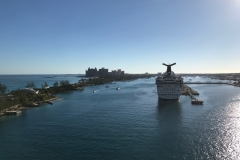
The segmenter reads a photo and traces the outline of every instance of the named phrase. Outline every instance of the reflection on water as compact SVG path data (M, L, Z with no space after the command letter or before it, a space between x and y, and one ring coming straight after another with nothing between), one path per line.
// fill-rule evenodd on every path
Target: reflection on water
M240 114L239 103L234 101L231 103L229 103L228 108L224 107L218 107L218 110L214 110L211 114L211 118L206 119L206 123L204 123L203 128L208 128L204 130L206 131L201 133L201 137L202 146L203 150L206 150L205 154L211 157L211 156L217 159L240 159L240 129L239 116Z
M158 107L157 105L158 111L158 118L165 118L169 117L173 118L170 120L174 120L179 121L179 120L181 117L181 104L180 99L174 100L170 100L158 99Z
M165 122L167 119L167 123L173 123L170 125L174 125L174 126L180 122L181 120L181 103L179 99L175 100L170 100L158 99L158 120L163 121Z
M179 100L170 100L158 99L157 114L156 114L158 133L157 138L158 142L161 142L162 147L158 149L163 149L171 150L171 154L165 153L167 152L162 152L161 155L162 159L182 159L183 157L184 156L179 154L182 150L180 146L183 144L181 136L182 136L181 127L182 129L182 114L181 101Z
M180 99L172 100L162 99L158 99L158 108L166 107L170 106L174 106L172 105L176 106L180 106Z
M182 115L181 108L181 104L180 100L167 100L159 99L158 102L158 107L157 105L158 113L157 111L158 120L165 122L167 120L168 122L166 123L172 122L173 124L171 125L175 125L175 123L179 123L179 122L181 119L181 113Z

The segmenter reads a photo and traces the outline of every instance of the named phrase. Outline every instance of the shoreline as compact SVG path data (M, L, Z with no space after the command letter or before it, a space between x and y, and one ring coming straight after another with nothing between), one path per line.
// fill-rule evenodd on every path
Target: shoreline
M53 98L52 98L48 100L44 101L39 101L41 102L37 101L32 104L38 104L34 106L22 106L19 104L18 104L14 106L12 106L3 110L0 112L0 116L9 116L5 114L7 113L5 112L10 111L14 111L18 112L17 114L21 113L23 110L28 110L26 109L37 107L41 107L39 106L45 103L51 102L61 99L57 97Z
M33 96L28 96L30 95L36 95L40 92L42 97L51 95L50 99L42 101L38 101L38 100L37 96L33 99L29 99L29 101L17 102L18 104L11 106L0 111L0 116L5 115L6 111L20 111L27 109L31 107L37 107L43 103L54 104L51 102L60 99L54 95L65 92L69 91L80 90L84 90L85 87L89 86L98 85L102 85L120 81L126 82L134 80L141 78L149 78L154 76L146 75L127 75L123 76L116 76L96 77L88 77L90 79L82 79L77 83L70 84L68 81L61 81L61 84L60 84L56 86L50 87L46 89L42 88L31 89L30 91L22 89L23 90L12 90L10 94L14 99L17 98L22 98L18 96L22 94L27 94L28 97L24 97L25 99ZM86 77L87 76L80 76L82 77Z

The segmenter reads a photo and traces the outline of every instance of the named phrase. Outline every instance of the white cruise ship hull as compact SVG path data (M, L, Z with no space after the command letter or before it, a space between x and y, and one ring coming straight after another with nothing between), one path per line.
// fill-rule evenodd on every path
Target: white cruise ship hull
M180 95L181 97L182 91L182 84L158 84L157 89L158 97L161 99L179 99Z
M183 86L183 80L180 76L174 75L176 74L172 71L171 70L171 66L175 65L176 63L171 64L167 65L168 64L163 63L163 65L167 66L167 70L162 76L158 76L156 79L157 90L158 96L161 99L179 99L180 95L181 97Z

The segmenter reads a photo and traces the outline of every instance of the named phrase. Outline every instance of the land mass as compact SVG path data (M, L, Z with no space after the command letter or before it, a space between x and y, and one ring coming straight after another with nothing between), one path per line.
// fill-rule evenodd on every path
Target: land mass
M47 103L52 104L51 100L52 101L57 99L56 94L63 92L74 90L84 90L84 87L88 86L97 85L107 84L112 83L115 81L121 81L125 82L134 80L140 78L149 78L154 76L156 75L146 74L124 74L126 75L116 76L110 75L99 77L89 77L88 79L84 78L82 78L77 82L79 83L70 84L69 81L60 81L60 83L56 82L52 85L54 86L49 87L46 82L42 86L42 88L35 88L35 86L33 82L27 84L26 89L23 89L13 90L9 93L2 94L0 97L0 115L3 115L7 113L12 113L14 114L27 107L34 107L38 106L43 103ZM4 85L1 84L1 86L4 86ZM5 85L5 90L6 90L6 86Z

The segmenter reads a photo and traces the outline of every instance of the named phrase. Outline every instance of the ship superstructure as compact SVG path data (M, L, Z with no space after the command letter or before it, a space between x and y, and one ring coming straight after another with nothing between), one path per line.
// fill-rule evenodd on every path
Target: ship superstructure
M183 79L181 76L177 76L171 69L171 66L175 65L176 63L171 64L167 65L168 64L163 63L163 65L167 66L167 71L162 75L157 77L156 80L157 89L158 97L161 99L177 99L181 96L183 87Z

